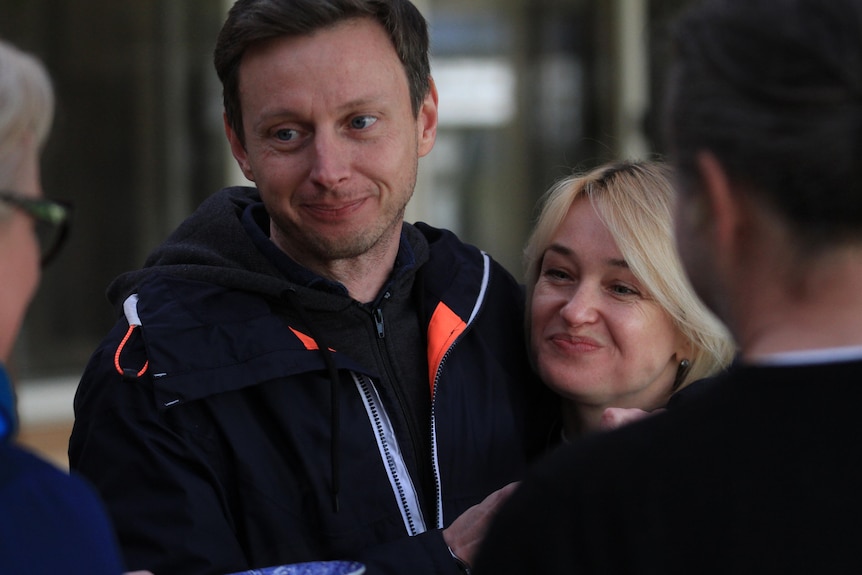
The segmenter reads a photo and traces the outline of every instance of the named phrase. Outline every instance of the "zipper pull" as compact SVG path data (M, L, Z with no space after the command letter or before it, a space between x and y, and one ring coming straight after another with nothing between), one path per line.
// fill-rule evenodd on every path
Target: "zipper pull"
M383 314L381 308L376 308L373 312L373 319L374 319L378 337L379 339L383 339L385 337L384 324Z

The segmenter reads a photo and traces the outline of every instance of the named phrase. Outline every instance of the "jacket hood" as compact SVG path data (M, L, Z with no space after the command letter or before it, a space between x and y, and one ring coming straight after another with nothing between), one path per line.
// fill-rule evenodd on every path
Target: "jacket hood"
M115 306L119 306L143 281L156 274L165 274L180 278L201 280L218 285L278 296L291 285L268 258L258 250L244 228L241 220L243 212L251 205L261 201L257 189L249 187L230 187L221 190L208 198L146 259L143 268L120 275L108 287L107 296Z

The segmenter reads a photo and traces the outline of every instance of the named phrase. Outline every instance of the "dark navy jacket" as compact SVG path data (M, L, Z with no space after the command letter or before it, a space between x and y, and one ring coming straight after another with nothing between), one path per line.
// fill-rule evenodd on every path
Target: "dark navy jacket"
M497 488L520 478L530 460L543 449L556 408L529 368L523 338L523 296L519 285L490 257L442 230L405 224L405 233L419 255L415 268L399 275L372 307L340 294L291 283L266 266L258 249L236 247L250 238L233 228L256 198L248 191L229 190L209 201L168 243L187 243L183 257L197 257L207 265L188 266L163 255L150 258L148 273L135 277L123 316L89 362L76 398L76 422L70 446L71 465L94 482L109 506L130 569L149 569L159 575L228 572L291 562L348 558L366 563L369 573L457 573L439 530ZM399 366L401 342L418 332L428 353L420 372L431 415L419 422L395 382L406 372ZM217 275L203 245L215 241L238 253ZM209 224L223 236L217 240L200 240ZM246 268L269 278L249 281Z

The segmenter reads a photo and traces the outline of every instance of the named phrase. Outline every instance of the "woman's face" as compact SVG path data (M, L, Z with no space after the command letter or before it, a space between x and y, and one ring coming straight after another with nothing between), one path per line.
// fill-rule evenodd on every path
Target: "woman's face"
M10 212L0 219L0 298L0 361L7 361L29 304L37 288L40 276L40 251L34 228L35 223L31 217L17 208L10 207ZM22 148L22 160L15 184L8 191L30 197L41 197L41 190L38 167L38 151L34 141L30 138Z
M663 405L669 397L679 363L687 346L668 314L650 296L628 266L609 231L601 221L588 198L579 198L572 205L545 252L531 302L531 347L541 376L546 384L562 396L580 404L598 407L635 407L649 410Z

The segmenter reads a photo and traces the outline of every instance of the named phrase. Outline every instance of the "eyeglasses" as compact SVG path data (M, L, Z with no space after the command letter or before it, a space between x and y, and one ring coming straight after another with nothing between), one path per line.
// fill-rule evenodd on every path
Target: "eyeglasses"
M22 210L36 221L36 233L40 246L42 267L46 266L57 254L64 243L68 233L71 210L71 206L64 202L40 198L30 198L11 192L0 191L0 200L8 203Z

